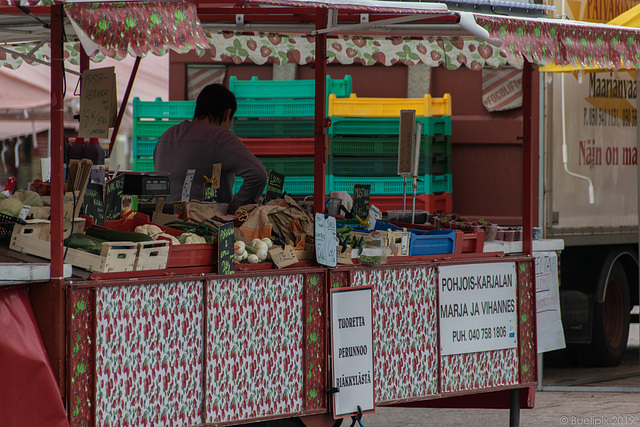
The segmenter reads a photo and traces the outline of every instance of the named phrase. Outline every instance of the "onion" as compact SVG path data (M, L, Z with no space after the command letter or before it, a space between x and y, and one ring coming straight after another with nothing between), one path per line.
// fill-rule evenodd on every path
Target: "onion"
M266 243L268 249L271 249L273 245L273 241L270 238L266 237L262 239L261 240Z
M264 261L267 257L267 250L263 249L258 249L256 253L257 256L260 261Z
M255 254L250 254L247 259L248 263L253 264L255 264L259 262L259 259L257 255Z

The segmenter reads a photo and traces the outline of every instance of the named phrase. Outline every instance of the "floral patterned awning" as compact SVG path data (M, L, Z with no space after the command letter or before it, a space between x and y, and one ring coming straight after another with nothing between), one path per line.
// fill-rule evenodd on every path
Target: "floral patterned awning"
M500 38L504 43L501 49L510 62L522 62L523 57L536 64L543 65L554 63L558 65L589 66L597 65L601 68L617 69L626 68L636 68L640 66L640 29L627 27L594 24L563 20L510 18L482 15L476 15L476 21L494 37Z

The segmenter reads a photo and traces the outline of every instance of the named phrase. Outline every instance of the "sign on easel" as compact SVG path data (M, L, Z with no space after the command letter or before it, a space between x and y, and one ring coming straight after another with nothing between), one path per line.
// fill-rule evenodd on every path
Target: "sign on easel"
M356 287L331 289L331 325L332 359L332 384L337 390L333 395L334 419L358 414L359 408L364 413L373 413L375 408L374 399L373 332L372 297L372 286Z

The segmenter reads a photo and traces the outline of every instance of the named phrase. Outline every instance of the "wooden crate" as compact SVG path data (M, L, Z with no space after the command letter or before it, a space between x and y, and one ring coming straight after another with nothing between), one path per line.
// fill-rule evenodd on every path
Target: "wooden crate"
M71 248L64 248L66 254L64 262L89 271L99 273L111 272L134 271L139 247L137 242L103 242L102 247L102 253L98 255ZM50 242L39 238L44 224L40 222L33 223L29 222L25 225L15 224L9 248L15 251L41 257L50 260Z
M138 251L135 264L135 271L166 269L169 255L170 246L170 242L166 240L155 240L157 241L139 242L138 245Z

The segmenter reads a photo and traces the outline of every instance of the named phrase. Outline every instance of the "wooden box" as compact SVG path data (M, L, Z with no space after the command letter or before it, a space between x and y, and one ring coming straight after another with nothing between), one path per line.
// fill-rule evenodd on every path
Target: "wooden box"
M98 273L111 272L134 271L139 248L139 244L135 242L103 242L102 247L102 253L98 255L71 248L63 248L66 254L64 262L89 271ZM41 257L47 259L51 258L50 242L40 238L45 223L40 221L34 222L28 221L26 225L16 224L13 230L9 249L19 252Z

